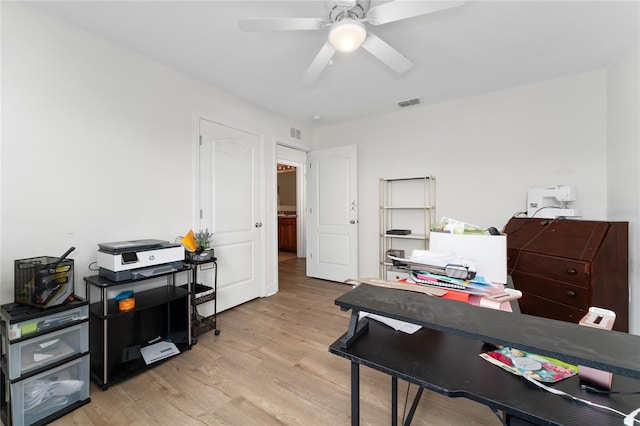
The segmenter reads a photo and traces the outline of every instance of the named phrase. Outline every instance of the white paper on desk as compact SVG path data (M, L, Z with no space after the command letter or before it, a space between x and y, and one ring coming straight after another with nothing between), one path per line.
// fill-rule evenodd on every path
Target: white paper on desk
M422 328L421 326L414 324L378 315L366 312L360 311L359 315L359 319L367 317L371 318L380 322L398 331L404 332L408 334L413 334L417 331Z
M147 365L160 360L180 353L175 344L169 341L162 341L145 347L140 350L144 360Z
M444 267L448 264L456 263L460 263L461 259L452 253L437 253L426 250L413 250L412 254L410 258L400 258L388 255L391 259L403 262L408 262L422 264L437 267Z

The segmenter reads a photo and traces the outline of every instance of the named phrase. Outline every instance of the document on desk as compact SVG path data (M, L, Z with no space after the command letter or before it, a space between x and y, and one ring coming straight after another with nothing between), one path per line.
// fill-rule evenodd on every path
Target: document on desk
M168 357L179 354L180 352L177 348L173 342L167 341L161 341L143 348L142 347L140 351L145 362L148 365Z
M413 334L423 327L415 324L402 321L366 312L361 311L359 314L359 319L367 317L371 318L380 322L398 331L402 331L408 334Z

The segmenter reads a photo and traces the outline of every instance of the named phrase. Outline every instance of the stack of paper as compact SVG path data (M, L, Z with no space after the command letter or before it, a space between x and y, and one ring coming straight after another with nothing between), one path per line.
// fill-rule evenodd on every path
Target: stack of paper
M46 407L55 406L60 406L66 404L67 400L67 396L72 394L81 390L84 382L77 380L35 380L24 384L24 410L43 409L47 403Z
M178 349L175 344L169 341L162 341L145 347L140 350L144 360L147 365L152 363L180 353Z

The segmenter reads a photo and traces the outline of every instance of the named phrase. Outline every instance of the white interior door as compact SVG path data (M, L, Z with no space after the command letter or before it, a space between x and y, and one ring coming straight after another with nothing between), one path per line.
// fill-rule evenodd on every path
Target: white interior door
M262 273L264 261L264 252L262 220L264 203L261 183L262 169L262 140L260 136L202 119L200 119L199 184L200 228L212 231L214 252L218 260L217 310L221 311L264 295L264 274Z
M358 241L357 146L348 146L310 152L308 175L308 234L307 257L307 276L341 282L348 279L358 278Z

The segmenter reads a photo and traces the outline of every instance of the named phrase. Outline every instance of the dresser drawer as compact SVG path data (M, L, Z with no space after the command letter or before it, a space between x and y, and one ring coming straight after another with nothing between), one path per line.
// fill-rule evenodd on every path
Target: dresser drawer
M522 249L530 252L550 255L559 257L589 261L593 260L600 247L610 227L609 223L605 222L556 219L516 218L510 220L503 230L507 234L508 248Z
M564 321L568 322L577 323L586 315L588 311L571 306L561 304L551 300L524 292L522 298L518 300L519 306L522 313L525 314Z
M589 287L591 279L591 263L574 260L524 252L520 252L515 259L511 261L514 266L510 269L512 272L521 272L528 273L555 279L584 287Z
M518 272L513 272L512 277L514 287L524 293L540 296L554 301L581 309L588 310L589 304L589 289L584 287L569 284L562 282L522 273Z

